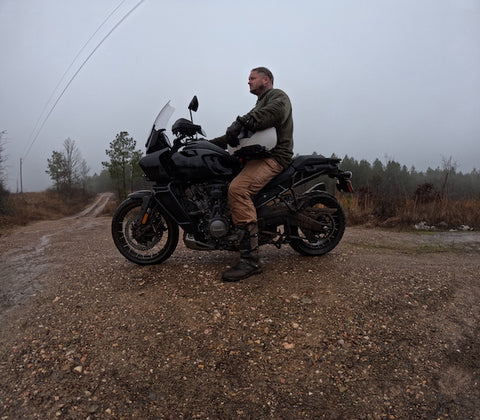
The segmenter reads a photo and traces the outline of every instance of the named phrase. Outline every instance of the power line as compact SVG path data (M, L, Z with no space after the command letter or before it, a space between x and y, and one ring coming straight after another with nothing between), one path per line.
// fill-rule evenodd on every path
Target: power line
M95 31L89 38L81 48L65 71L58 82L44 106L35 124L29 137L30 140L33 136L40 122L43 115L44 115L48 105L50 104L57 90L63 81L77 59L87 46L94 37L110 18L122 5L126 0L122 0L115 8L103 21Z
M42 129L55 108L67 89L84 66L92 56L103 43L116 29L135 9L137 9L144 0L140 0L128 13L123 16L120 20L106 35L97 45L93 50L82 63L78 69L73 75L70 79L65 87L57 98L44 119L31 143L23 157L24 160L30 151L34 143L38 137Z

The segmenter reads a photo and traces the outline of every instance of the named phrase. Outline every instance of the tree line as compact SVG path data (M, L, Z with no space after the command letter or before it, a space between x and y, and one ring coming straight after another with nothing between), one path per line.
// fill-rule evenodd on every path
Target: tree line
M457 171L457 166L451 157L447 159L443 158L441 165L434 169L429 168L425 171L417 171L413 166L409 169L394 160L388 160L385 164L376 158L372 163L364 159L358 160L347 155L342 158L341 168L353 172L353 185L358 194L391 199L408 197L417 199L421 201L430 201L439 197L443 197L456 200L470 198L480 199L480 173L475 169L469 173L464 173ZM124 199L128 193L140 188L149 187L137 162L143 155L142 151L136 149L136 141L125 131L118 133L105 152L108 159L101 163L105 169L99 174L95 174L85 179L85 184L92 192L115 191L120 199Z
M341 168L353 172L353 184L357 194L374 197L397 198L408 197L426 201L441 197L457 200L462 199L480 199L480 172L476 169L469 173L463 173L457 170L457 166L452 158L443 158L441 165L434 169L429 168L425 171L417 171L413 166L409 169L394 160L388 160L385 164L376 158L372 163L364 159L358 160L347 155L342 159ZM106 160L102 162L103 169L99 174L89 175L89 169L74 140L67 138L63 144L63 150L53 151L47 162L46 173L50 176L55 190L68 194L72 191L80 189L91 192L114 191L121 200L130 192L149 185L145 179L138 163L144 152L136 148L136 141L125 131L121 131L109 145L109 149L105 150ZM5 132L0 132L0 208L4 197L7 192L4 183L4 164L3 141Z
M360 193L389 198L399 198L408 197L423 201L428 201L441 197L455 200L472 198L480 200L480 172L475 169L469 173L463 173L457 170L457 166L452 157L442 159L442 164L435 169L429 168L425 171L418 171L413 167L409 168L393 160L388 160L385 165L378 159L371 163L363 159L359 161L346 155L341 162L341 169L352 171L354 188Z

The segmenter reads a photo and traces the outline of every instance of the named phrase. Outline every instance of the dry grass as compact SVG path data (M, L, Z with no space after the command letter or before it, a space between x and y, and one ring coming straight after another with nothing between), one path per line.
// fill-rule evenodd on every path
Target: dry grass
M51 191L40 192L17 194L10 194L7 199L8 214L0 215L0 232L3 233L16 226L23 226L36 221L57 219L75 214L81 211L92 197L80 192L68 198Z
M110 200L105 206L103 210L100 214L102 216L108 216L110 217L114 215L115 211L119 204L119 202L115 200Z
M365 225L402 228L412 228L414 224L424 221L428 225L446 228L457 228L465 224L476 230L480 229L480 200L469 199L456 201L445 199L439 199L426 203L420 203L410 199L375 199L371 197L361 197L355 194L342 194L339 198L345 210L349 225ZM3 233L16 226L22 226L40 220L52 220L72 215L81 211L92 198L80 193L70 198L66 198L54 192L49 191L37 193L10 194L7 203L10 210L8 215L0 215L0 233ZM112 215L117 204L113 202L108 204L103 213L105 215Z
M457 228L463 225L476 229L480 229L480 200L471 199L465 200L451 200L443 198L423 203L408 198L402 199L378 199L361 197L354 195L343 195L340 200L346 212L349 224L354 225L368 224L373 226L392 227L410 228L414 225L423 221L428 225L442 228Z

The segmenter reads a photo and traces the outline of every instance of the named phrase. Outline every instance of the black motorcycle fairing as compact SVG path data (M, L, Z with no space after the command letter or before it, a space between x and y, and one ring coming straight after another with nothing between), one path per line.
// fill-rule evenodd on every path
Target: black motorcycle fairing
M190 216L185 212L184 208L173 191L174 185L171 183L167 185L157 185L153 187L153 199L157 205L158 205L186 232L194 232L194 227L193 222Z
M179 151L172 154L171 159L173 163L172 171L175 179L197 183L215 178L230 179L234 177L240 170L240 163L237 159L229 155L226 151L219 147L206 141L196 141L188 144Z
M170 148L166 147L159 150L157 150L146 155L140 159L139 164L146 176L150 181L163 182L168 182L171 178L168 172L167 173L168 161L171 153Z
M171 147L170 141L166 133L166 129L160 129L158 130L153 126L150 135L146 143L146 153L147 155L161 149L167 148Z

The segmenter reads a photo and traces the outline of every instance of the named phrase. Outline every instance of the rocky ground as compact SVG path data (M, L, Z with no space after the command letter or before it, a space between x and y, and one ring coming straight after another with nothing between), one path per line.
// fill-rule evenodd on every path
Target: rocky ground
M220 281L221 271L236 260L234 253L190 251L180 245L172 257L160 266L142 267L129 263L117 252L110 238L110 219L89 211L80 217L37 223L0 237L0 419L194 419L473 419L480 418L480 281L480 233L406 233L354 227L348 228L340 245L326 257L304 258L289 248L264 248L265 273L236 284L225 284Z

